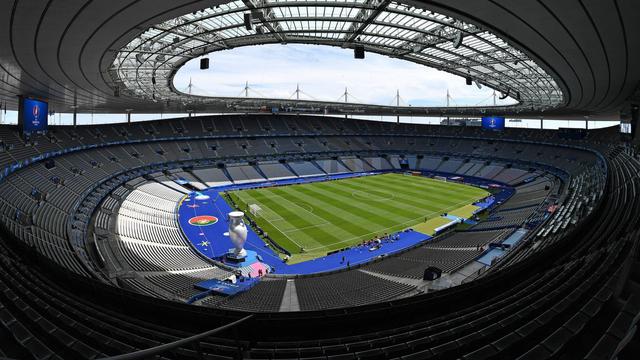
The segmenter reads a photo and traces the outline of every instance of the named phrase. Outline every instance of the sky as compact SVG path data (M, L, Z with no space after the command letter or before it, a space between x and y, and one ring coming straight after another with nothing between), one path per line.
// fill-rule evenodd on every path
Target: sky
M400 106L445 106L447 89L452 97L451 106L491 105L493 101L493 90L466 85L464 78L411 62L367 52L365 59L354 59L352 50L320 45L272 44L236 48L217 52L207 55L210 59L210 69L199 70L200 57L189 61L178 71L174 79L174 85L179 90L187 92L190 79L193 85L191 93L212 96L244 96L245 81L249 84L249 97L294 98L296 87L299 83L301 99L332 101L344 101L343 93L348 89L349 102L396 105L396 91L400 93ZM125 114L78 114L78 124L116 123L126 121ZM131 121L139 121L186 116L186 114L134 114ZM584 127L584 122L545 120L545 128L572 127ZM51 124L72 124L72 114L56 114L48 119ZM434 118L401 117L402 122L438 124L442 119ZM507 126L539 128L539 119L516 122L507 121ZM6 113L0 112L0 123L17 123L17 113L10 111ZM589 128L616 125L618 123L590 121ZM362 117L371 120L396 121L396 117ZM497 105L514 104L513 98L502 100L497 99Z
M208 70L199 70L199 58L193 59L180 69L173 81L177 89L187 92L190 78L193 84L192 93L213 96L244 96L243 90L247 81L250 88L249 97L291 98L298 83L302 92L300 98L330 101L344 101L345 86L349 93L349 101L387 105L396 104L396 92L400 91L401 105L424 106L445 106L447 88L453 99L451 105L491 105L493 90L487 88L479 89L475 86L467 86L463 78L404 60L391 58L373 53L366 53L366 59L354 59L353 50L327 46L291 44L287 45L273 44L237 48L208 54L211 64ZM498 105L515 103L513 99L497 100Z

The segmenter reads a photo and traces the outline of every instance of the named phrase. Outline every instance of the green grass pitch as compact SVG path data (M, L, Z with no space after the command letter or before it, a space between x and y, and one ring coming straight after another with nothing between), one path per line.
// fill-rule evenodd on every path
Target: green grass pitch
M256 204L262 209L258 216L253 216L254 221L275 241L293 254L289 262L293 263L324 256L327 252L347 247L373 238L377 235L399 231L470 204L488 195L486 191L475 187L423 177L389 173L348 179L235 191L229 193L238 206L249 215L248 205Z

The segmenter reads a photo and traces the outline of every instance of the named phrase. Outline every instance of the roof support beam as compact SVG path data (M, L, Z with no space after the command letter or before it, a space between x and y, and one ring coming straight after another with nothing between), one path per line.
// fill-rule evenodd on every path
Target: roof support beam
M280 24L276 20L273 24L268 20L275 20L275 15L274 14L272 9L263 7L264 0L241 0L250 11L253 16L259 19L263 26L268 29L272 36L274 36L279 42L284 43L286 42L286 38L284 34L281 33L281 28Z
M453 41L458 33L463 31L464 35L471 34L476 34L482 31L482 30L472 25L466 26L465 28L464 24L455 24L448 25L440 24L427 32L414 36L413 38L398 46L398 49L406 49L406 51L400 53L399 55L406 55L413 52L418 53L429 47L448 42ZM418 43L421 45L414 45L414 43ZM460 25L463 29L458 28Z
M359 13L355 17L356 20L365 20L361 22L352 22L350 29L352 32L350 36L345 40L344 44L353 43L357 38L366 28L369 25L374 21L381 12L385 10L387 6L390 2L390 0L367 0L366 5L372 6L360 9Z

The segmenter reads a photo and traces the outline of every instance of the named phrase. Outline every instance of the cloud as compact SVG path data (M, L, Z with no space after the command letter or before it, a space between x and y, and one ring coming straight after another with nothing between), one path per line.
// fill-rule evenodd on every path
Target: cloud
M491 105L493 90L486 88L480 90L473 86L467 86L463 78L417 64L368 52L364 60L353 59L353 50L317 45L286 45L274 44L245 47L217 52L209 55L212 65L209 70L199 70L199 59L191 60L177 73L174 82L177 89L185 91L191 77L194 85L193 92L200 95L219 96L244 96L245 81L249 81L250 96L259 97L291 98L298 83L302 92L301 98L335 101L341 98L347 86L351 101L388 105L395 104L395 92L399 89L402 105L425 106L445 106L447 88L453 99L450 105ZM498 104L504 104L509 102L498 100Z

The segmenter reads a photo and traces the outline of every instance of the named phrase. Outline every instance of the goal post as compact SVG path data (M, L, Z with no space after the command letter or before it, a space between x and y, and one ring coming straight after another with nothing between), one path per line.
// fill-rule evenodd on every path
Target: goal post
M252 215L255 216L260 216L260 214L262 210L260 206L256 204L250 204L249 206L249 210Z

